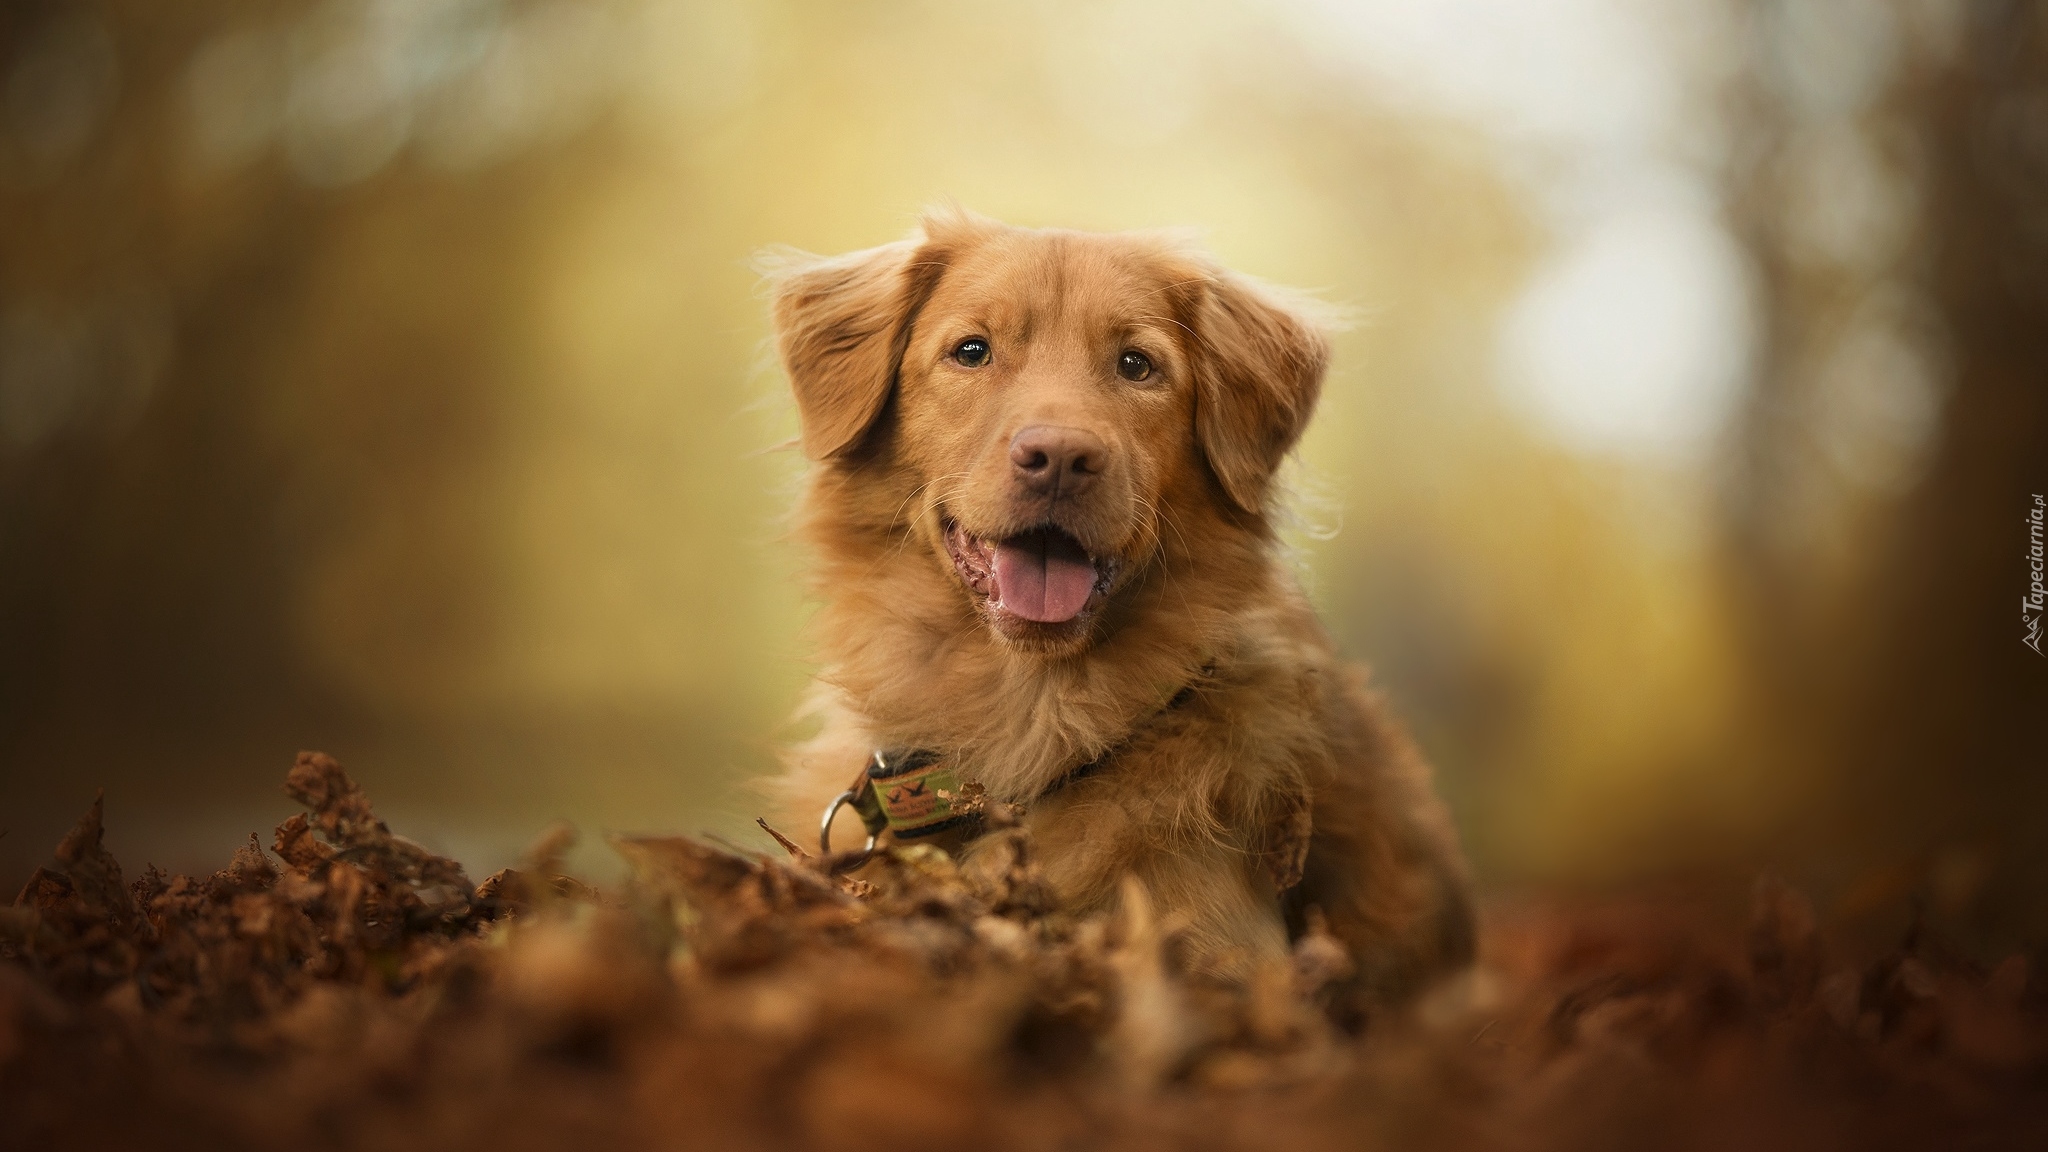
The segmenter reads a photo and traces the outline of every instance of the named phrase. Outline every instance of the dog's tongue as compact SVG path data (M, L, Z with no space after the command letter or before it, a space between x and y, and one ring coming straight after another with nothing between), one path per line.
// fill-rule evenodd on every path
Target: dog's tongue
M1096 571L1085 551L1069 537L1056 531L1035 531L998 543L995 558L996 592L1003 607L1011 613L1036 622L1054 623L1072 620L1085 606L1096 582Z

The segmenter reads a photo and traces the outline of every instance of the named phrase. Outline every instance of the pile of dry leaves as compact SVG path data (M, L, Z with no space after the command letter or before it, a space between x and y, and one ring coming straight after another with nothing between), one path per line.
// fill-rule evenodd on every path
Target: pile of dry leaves
M681 838L615 840L634 876L622 891L601 893L559 874L567 833L544 836L524 864L472 886L458 865L391 834L334 760L308 753L291 770L286 790L309 810L278 827L271 854L253 840L212 877L125 876L102 846L98 803L0 917L0 1147L509 1149L574 1147L839 1148L1797 1148L2048 1147L2048 984L2018 956L1986 971L1915 938L1867 966L1831 961L1802 899L1780 886L1761 885L1749 940L1730 945L1680 918L1496 911L1479 972L1350 1037L1328 1024L1316 996L1349 962L1332 939L1310 934L1292 960L1234 988L1177 973L1171 935L1134 889L1121 917L1078 921L1053 906L1021 831L972 871L927 848L893 852L844 882L807 857L757 858Z

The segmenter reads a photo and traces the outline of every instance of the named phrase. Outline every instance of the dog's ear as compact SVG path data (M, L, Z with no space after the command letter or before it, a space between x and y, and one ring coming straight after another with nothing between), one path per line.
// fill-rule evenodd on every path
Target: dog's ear
M1231 501L1247 512L1261 512L1272 476L1302 433L1318 399L1329 354L1328 340L1309 303L1285 304L1276 293L1244 277L1212 267L1204 280L1195 309L1195 428L1199 445Z
M815 461L842 455L855 449L881 413L894 386L915 314L944 269L943 253L915 238L830 259L787 259L774 271L772 311L780 354L798 404L803 452Z

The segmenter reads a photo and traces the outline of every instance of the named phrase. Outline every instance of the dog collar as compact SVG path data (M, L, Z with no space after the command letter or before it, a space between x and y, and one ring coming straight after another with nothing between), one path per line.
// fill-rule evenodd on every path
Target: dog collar
M868 833L863 849L834 864L834 871L846 871L866 863L884 830L900 841L910 841L958 829L968 829L969 838L979 833L986 801L984 788L938 752L928 749L876 750L852 783L826 806L820 825L820 851L828 860L833 856L830 841L831 825L841 807L851 805ZM1214 663L1205 664L1194 681L1176 686L1159 709L1142 720L1114 746L1099 756L1062 774L1037 794L1039 800L1079 780L1100 773L1146 727L1165 714L1179 709L1195 697L1196 685L1214 674Z

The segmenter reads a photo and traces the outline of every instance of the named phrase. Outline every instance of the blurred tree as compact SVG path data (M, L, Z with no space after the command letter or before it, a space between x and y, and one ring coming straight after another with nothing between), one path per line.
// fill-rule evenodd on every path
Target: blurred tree
M1851 919L1909 892L1949 925L1998 941L2048 930L2048 686L2048 666L2020 643L2019 597L2026 583L2024 514L2033 493L2048 491L2048 5L1996 1L1954 7L1828 6L1851 27L1819 21L1805 4L1757 5L1747 128L1752 144L1729 199L1760 270L1768 335L1727 510L1757 711L1755 754L1771 774L1799 785L1777 839L1780 857L1826 883Z

